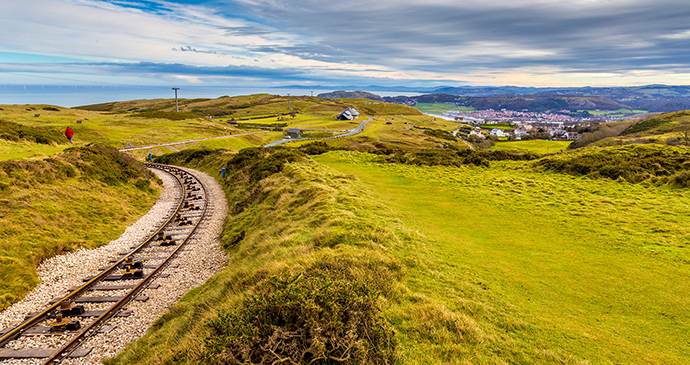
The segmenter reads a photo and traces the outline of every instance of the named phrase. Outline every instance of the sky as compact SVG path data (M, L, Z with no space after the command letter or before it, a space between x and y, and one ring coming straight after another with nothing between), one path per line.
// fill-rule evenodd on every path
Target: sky
M548 87L619 86L655 84L690 85L690 1L660 0L376 0L303 1L273 0L21 0L0 0L0 84L83 84L88 85L207 86L368 85L423 87L445 86L525 86Z

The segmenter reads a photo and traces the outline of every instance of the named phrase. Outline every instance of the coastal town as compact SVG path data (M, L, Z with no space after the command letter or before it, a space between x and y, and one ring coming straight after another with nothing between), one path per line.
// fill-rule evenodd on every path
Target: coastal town
M518 140L525 139L548 139L571 140L579 139L581 135L578 130L588 127L593 124L609 121L604 117L579 117L563 113L516 111L503 109L498 111L490 109L475 111L446 111L443 115L472 128L466 137L483 139L489 136L493 138ZM493 124L497 128L490 128Z

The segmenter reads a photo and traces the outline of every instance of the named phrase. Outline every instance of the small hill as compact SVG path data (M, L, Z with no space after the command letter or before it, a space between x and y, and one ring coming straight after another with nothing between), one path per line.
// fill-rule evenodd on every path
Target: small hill
M644 134L660 135L661 134L684 131L690 129L690 111L681 111L679 112L675 112L662 114L640 122L636 124L622 133L623 135Z
M373 99L360 96L356 99L345 101L336 99L305 96L289 96L289 107L287 96L263 94L232 97L225 96L215 99L178 99L179 112L186 118L191 118L195 115L240 118L253 116L276 115L291 113L300 113L330 116L336 115L348 107L353 107L362 113L374 116L379 115L417 115L421 114L416 109L405 106L382 102L380 97ZM130 115L146 117L175 118L175 104L174 99L147 99L81 106L74 108L83 110L118 113L133 113Z
M36 127L31 127L11 122L0 120L0 139L3 139L14 142L23 141L44 144L63 144L67 142L66 138L63 137L61 132L55 130Z
M469 97L441 93L437 94L429 94L411 97L401 96L384 98L385 101L411 105L418 103L454 103L461 106L472 107L476 109L483 110L491 109L498 110L502 109L515 110L526 110L534 112L543 112L549 110L609 110L628 109L629 107L623 104L604 97L594 96L575 96L551 94L494 96L484 97Z
M317 96L321 98L340 99L368 99L382 101L383 99L381 96L371 93L363 91L334 91L334 92L318 94Z

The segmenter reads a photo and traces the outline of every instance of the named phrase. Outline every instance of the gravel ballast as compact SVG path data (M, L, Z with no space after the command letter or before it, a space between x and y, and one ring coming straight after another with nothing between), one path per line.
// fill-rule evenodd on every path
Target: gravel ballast
M161 285L155 289L147 289L139 294L150 297L146 302L133 301L124 309L134 311L131 316L114 318L104 325L116 327L105 334L99 334L87 340L80 348L93 348L87 357L64 360L63 364L100 364L102 358L114 356L128 344L145 334L150 325L188 291L201 285L212 276L224 268L228 256L220 249L220 237L227 212L227 201L222 187L210 175L191 169L184 169L200 179L209 191L209 208L208 215L187 247L182 251L162 273L170 275L165 278L158 278L152 282ZM162 224L179 199L177 183L171 176L158 170L152 170L163 180L163 191L157 202L148 213L131 226L117 239L104 246L92 250L83 249L46 260L38 268L41 283L21 301L14 304L0 314L0 328L10 328L20 323L26 314L44 309L50 300L68 294L68 289L81 285L83 278L93 276L99 272L99 268L108 267L111 259L121 257L119 253L128 251L145 240L152 232L152 227ZM25 336L9 343L7 348L39 348L55 347L60 341L60 336ZM0 364L42 364L42 359L13 359L0 362ZM105 309L106 305L86 303L87 310ZM118 292L102 292L104 296L122 294Z

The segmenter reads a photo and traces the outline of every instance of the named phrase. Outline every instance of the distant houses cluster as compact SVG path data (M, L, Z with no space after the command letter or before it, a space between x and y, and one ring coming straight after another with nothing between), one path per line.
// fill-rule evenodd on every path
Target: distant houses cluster
M522 124L511 130L508 130L499 128L485 129L475 125L468 134L468 138L483 139L490 135L493 139L504 138L508 138L516 140L540 138L543 139L553 139L573 141L580 138L581 134L575 131L569 131L557 126L540 126L536 127L530 124Z

